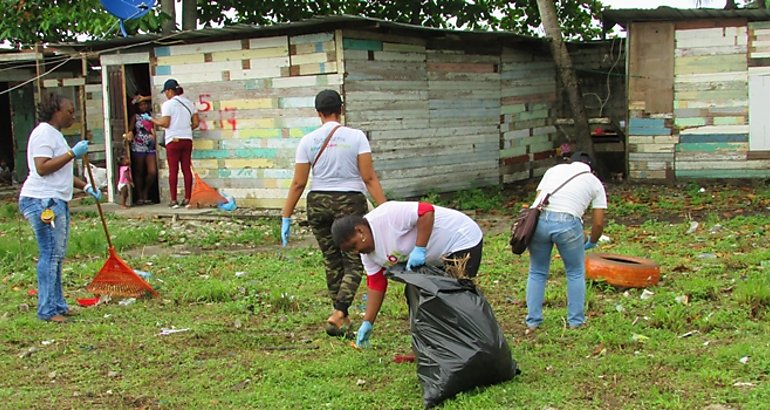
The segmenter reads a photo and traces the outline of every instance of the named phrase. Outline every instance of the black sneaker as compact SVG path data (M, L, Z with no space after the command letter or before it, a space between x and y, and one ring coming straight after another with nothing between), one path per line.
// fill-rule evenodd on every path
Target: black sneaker
M177 201L171 201L168 205L169 209L170 208L176 209L179 208L179 203L178 205Z

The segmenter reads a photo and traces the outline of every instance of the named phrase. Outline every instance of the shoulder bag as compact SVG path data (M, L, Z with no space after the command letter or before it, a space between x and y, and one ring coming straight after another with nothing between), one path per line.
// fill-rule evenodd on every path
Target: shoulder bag
M315 168L314 167L321 155L323 153L327 146L330 141L330 140L333 135L342 125L336 125L338 126L334 127L324 141L322 145L314 159L311 165L311 168Z
M520 210L512 226L512 234L509 243L514 254L520 255L528 248L537 226L540 213L548 204L549 197L559 191L562 187L575 178L580 175L590 173L589 171L583 171L572 176L551 192L546 195L535 207L524 208Z

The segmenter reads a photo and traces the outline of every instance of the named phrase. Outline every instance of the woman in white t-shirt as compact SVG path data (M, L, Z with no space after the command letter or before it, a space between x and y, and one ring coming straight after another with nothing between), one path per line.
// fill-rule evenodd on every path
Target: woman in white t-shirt
M189 205L193 181L191 166L191 158L193 146L193 135L192 130L197 128L199 124L199 117L194 104L190 100L183 96L184 90L175 79L169 79L164 83L163 92L167 99L161 106L161 117L151 119L155 125L165 128L164 139L169 169L169 178L170 200L169 207L176 208ZM185 195L183 201L177 201L177 192L178 174L180 166L183 174Z
M324 257L328 294L334 307L327 321L326 332L333 337L344 334L349 326L348 309L354 298L360 283L363 270L359 256L351 252L342 252L335 244L331 236L331 226L335 219L349 214L364 215L369 208L364 193L368 191L375 203L379 205L387 200L374 170L369 142L362 131L341 125L342 98L337 91L325 90L316 95L315 108L322 123L320 128L304 136L297 147L293 179L282 212L281 240L285 247L288 243L292 213L307 184L312 168L313 178L307 200L307 217Z
M101 191L73 175L74 158L80 158L88 152L88 141L82 140L70 148L61 131L74 123L74 107L72 101L52 93L39 107L38 117L41 121L30 134L27 147L27 158L29 173L21 189L18 208L30 224L35 234L39 253L36 272L38 297L37 316L42 320L60 323L66 321L66 317L72 314L67 305L62 290L62 263L65 257L69 232L70 216L68 204L73 196L73 187L84 190L98 201L101 197Z
M350 215L336 220L332 226L332 235L335 242L342 250L353 250L360 253L367 276L367 304L363 322L357 333L356 345L362 347L367 344L372 331L372 327L384 299L387 283L384 273L387 268L399 262L405 262L408 269L426 264L443 267L445 260L469 258L465 266L465 276L474 277L477 273L481 262L483 243L483 234L477 223L461 212L423 202L411 202L389 201L363 216Z
M533 332L543 321L542 307L545 296L545 288L549 274L552 249L555 244L565 266L567 285L567 323L570 328L579 328L585 321L584 309L585 297L585 251L595 247L602 232L607 201L604 187L597 177L592 174L591 159L587 153L580 151L573 153L570 163L557 165L547 170L537 188L538 194L532 206L537 206L545 195L552 192L565 182L564 186L549 197L548 203L540 215L537 227L528 248L530 255L530 264L526 295L528 313L526 318L527 334ZM591 235L586 239L583 229L582 217L589 205L593 208Z

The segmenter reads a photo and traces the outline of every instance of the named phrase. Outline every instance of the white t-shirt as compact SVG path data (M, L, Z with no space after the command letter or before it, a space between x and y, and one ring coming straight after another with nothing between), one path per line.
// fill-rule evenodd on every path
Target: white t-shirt
M67 201L72 199L74 182L73 165L74 161L70 161L58 170L45 176L38 175L34 160L35 157L52 158L65 154L70 148L61 132L46 122L42 122L30 133L27 149L27 158L29 174L21 189L20 196L35 198L55 198Z
M417 236L418 202L389 201L382 204L364 216L369 223L373 236L375 247L374 251L368 254L360 254L367 275L373 275L384 267L388 267L400 262L407 262L408 256L415 246ZM426 264L438 266L442 265L441 257L459 251L472 248L482 240L483 236L481 229L470 217L458 211L434 205L434 225L426 249Z
M593 209L607 209L606 193L603 185L595 175L589 173L578 176L566 184L557 192L549 198L549 203L545 209L549 211L568 213L582 219L583 215L590 204ZM573 162L573 163L557 165L546 171L537 188L540 193L531 206L536 206L546 194L551 192L572 176L585 171L590 171L590 166L581 162Z
M366 192L365 184L361 178L358 166L358 155L372 152L370 145L364 133L360 130L341 126L334 134L312 170L313 177L310 191ZM302 138L297 148L295 163L312 164L316 157L324 141L329 134L339 123L332 121L323 124L320 128L309 133Z
M190 100L183 96L176 96L162 103L161 110L161 115L170 117L170 121L169 125L165 130L164 139L167 144L171 142L174 138L183 139L192 139L191 117L197 112L194 104Z

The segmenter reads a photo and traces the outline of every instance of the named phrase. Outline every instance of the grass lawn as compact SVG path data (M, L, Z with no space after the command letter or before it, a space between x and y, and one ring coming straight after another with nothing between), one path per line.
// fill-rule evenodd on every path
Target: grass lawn
M322 326L329 313L321 254L299 231L288 249L278 246L278 219L210 222L161 219L129 220L111 217L108 222L116 250L133 268L151 272L150 282L162 296L123 305L117 300L84 310L69 324L57 325L35 319L36 298L27 294L35 286L36 242L13 202L0 206L0 408L199 409L417 409L423 406L414 364L393 362L393 356L410 352L410 333L402 285L393 282L375 327L371 349L353 350L348 340L327 337ZM545 322L536 334L524 336L525 292L529 256L513 256L507 246L510 218L532 195L528 192L469 191L449 197L431 195L430 200L471 211L486 231L483 262L477 282L491 304L523 373L510 382L461 394L443 405L445 409L698 409L770 409L770 217L770 192L766 187L610 185L607 235L612 239L595 250L650 258L661 264L662 280L644 299L640 289L618 289L602 283L588 283L587 299L588 326L578 331L565 329L566 297L563 265L556 256L546 294ZM92 295L83 290L106 260L106 244L97 215L89 212L74 215L63 286L69 302ZM360 291L351 312L357 328L363 304ZM161 336L162 329L182 330Z

